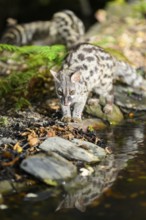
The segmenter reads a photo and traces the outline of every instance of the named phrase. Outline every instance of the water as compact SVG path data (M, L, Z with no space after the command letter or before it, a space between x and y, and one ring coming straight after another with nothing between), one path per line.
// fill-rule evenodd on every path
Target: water
M88 177L86 180L82 180L83 187L79 190L68 189L69 194L58 192L56 197L56 191L52 194L45 192L43 195L43 190L40 190L40 201L31 200L25 201L23 192L19 194L15 194L11 196L7 195L4 199L4 202L8 205L8 209L0 210L0 219L3 220L31 219L40 220L44 219L55 220L80 220L84 219L113 220L145 220L146 218L146 125L144 120L138 120L138 122L132 121L128 121L100 135L107 139L109 144L113 149L114 154L112 155L102 165L100 170L98 165L95 173L92 177ZM74 206L77 208L70 208ZM34 190L35 193L38 190ZM58 211L54 210L58 209Z

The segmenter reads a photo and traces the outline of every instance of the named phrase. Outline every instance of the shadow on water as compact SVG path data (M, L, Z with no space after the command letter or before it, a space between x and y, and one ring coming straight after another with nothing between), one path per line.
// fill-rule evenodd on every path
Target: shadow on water
M109 155L107 158L94 168L94 172L92 175L85 177L78 176L74 181L64 185L65 191L57 194L46 190L38 193L37 199L29 198L31 199L24 199L24 194L17 195L13 195L12 198L8 198L8 209L2 210L0 212L0 218L5 220L8 219L38 219L80 219L100 219L104 220L107 219L111 220L116 219L120 220L125 219L141 220L146 218L146 169L145 171L146 163L146 125L143 120L139 122L129 121L115 127L108 131L100 135L107 139L108 144L113 148L113 154Z

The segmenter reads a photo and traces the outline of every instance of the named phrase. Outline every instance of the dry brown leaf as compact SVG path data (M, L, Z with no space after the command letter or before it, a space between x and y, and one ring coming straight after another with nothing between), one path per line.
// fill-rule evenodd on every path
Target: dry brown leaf
M30 137L30 134L29 137L28 142L31 147L35 146L39 143L39 139L36 137Z
M66 127L60 127L55 125L51 127L57 131L65 131L66 129Z
M56 132L52 129L50 129L47 134L49 136L47 137L52 137L56 136Z
M18 141L14 146L13 149L14 150L18 152L19 153L20 153L24 150L23 149L20 145Z
M67 133L69 134L64 134L62 137L66 139L71 140L75 137L74 136L72 133Z
M47 129L43 127L40 127L39 132L39 136L41 137L45 135L46 135L47 131Z
M35 146L39 143L39 139L36 133L34 132L36 131L32 131L28 136L27 141L28 139L28 142L31 147Z
M26 132L21 133L21 136L28 136L30 132L26 131Z

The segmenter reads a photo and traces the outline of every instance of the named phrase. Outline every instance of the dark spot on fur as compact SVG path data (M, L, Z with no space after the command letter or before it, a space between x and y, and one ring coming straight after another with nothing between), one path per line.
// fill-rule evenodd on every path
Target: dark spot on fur
M86 64L83 64L84 69L87 70L88 68Z
M65 20L59 21L60 23L60 27L63 28L69 23L64 19Z
M104 76L104 78L110 78L112 76L110 75L105 73Z
M84 68L81 66L76 66L75 70L78 71L82 70Z
M106 55L104 59L107 60L112 60L111 56L110 55L108 56Z
M103 80L103 82L101 79L101 85L104 86L108 83L107 82Z
M73 60L75 61L73 62L78 63L78 60L76 59Z
M67 28L62 28L60 31L58 28L58 34L59 38L65 38L67 35L68 37L69 31Z
M107 68L110 68L110 66L107 62L106 66L107 64Z
M95 67L95 71L96 73L98 69L96 68L98 67Z
M83 51L88 52L86 53L91 53L94 49L94 47L89 47L91 48L85 47L87 48L83 48Z
M85 58L87 59L88 62L94 61L94 57L90 56L89 56Z
M98 47L97 47L98 51L106 53L105 52L103 49L104 48Z
M87 87L87 83L88 85L87 81L84 81L86 87Z
M92 77L94 73L93 70L90 70L90 74Z
M106 67L106 64L103 64L101 65L103 69L104 68Z
M69 41L67 38L67 43L68 45L72 45L74 43L73 40L69 39Z
M84 54L80 53L79 55L78 53L78 59L82 61L85 59Z
M100 60L101 59L97 56L96 55L97 61L98 63Z
M105 56L101 56L99 57L103 60L105 60Z

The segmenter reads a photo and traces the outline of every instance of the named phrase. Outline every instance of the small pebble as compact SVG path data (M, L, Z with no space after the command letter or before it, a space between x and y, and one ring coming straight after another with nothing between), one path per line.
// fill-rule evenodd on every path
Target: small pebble
M37 196L37 194L33 193L29 193L24 197L27 198L36 198Z
M3 204L1 204L0 207L1 210L7 209L9 207L7 205Z

